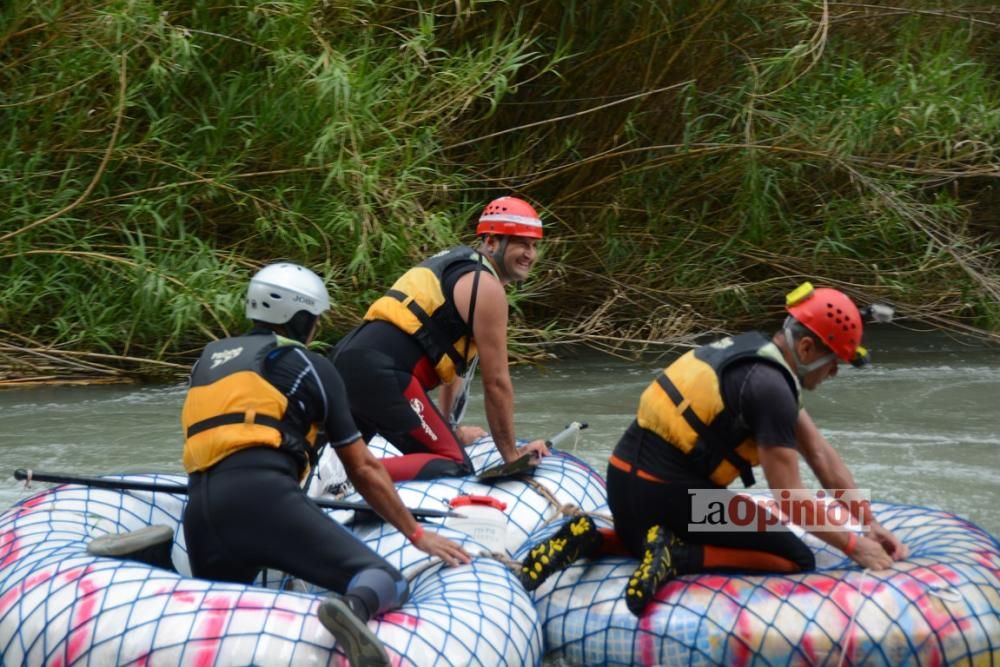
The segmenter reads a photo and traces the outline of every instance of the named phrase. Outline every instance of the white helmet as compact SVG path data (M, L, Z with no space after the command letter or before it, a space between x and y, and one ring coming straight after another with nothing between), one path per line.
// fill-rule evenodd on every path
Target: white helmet
M318 275L306 268L292 263L283 262L266 266L255 274L249 282L246 299L246 316L250 319L275 324L284 324L289 322L297 312L304 310L315 316L319 316L330 307L330 299L324 282Z

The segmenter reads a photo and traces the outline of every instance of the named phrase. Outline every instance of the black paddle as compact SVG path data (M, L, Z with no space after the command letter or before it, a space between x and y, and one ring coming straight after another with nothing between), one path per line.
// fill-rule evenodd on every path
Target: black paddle
M477 476L477 480L482 481L511 477L530 470L533 453L528 453L510 462L499 464L483 471ZM587 428L588 424L574 421L561 431L545 442L547 447L558 447L564 441L574 436L581 430Z
M187 495L188 491L187 487L176 484L166 484L81 476L16 469L13 474L16 480L46 482L77 485L95 488L126 491L143 491ZM371 506L365 503L353 502L339 500L313 499L321 507L340 510L354 510L355 512L377 514ZM434 518L454 517L463 518L462 514L450 511L420 508L407 508L415 517Z

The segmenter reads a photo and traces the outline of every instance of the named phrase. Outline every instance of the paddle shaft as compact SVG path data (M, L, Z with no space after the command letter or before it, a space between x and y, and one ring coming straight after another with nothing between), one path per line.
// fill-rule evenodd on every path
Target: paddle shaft
M546 441L546 445L550 447L560 447L563 442L574 436L580 431L587 428L588 423L575 421L570 423L567 427Z
M81 476L16 469L14 473L15 479L21 480L80 485L88 487L125 491L136 491L159 492L180 495L188 495L188 487L175 484L166 484ZM350 510L375 513L373 508L365 503L337 500L317 499L313 498L314 502L321 507L339 510ZM417 508L407 508L416 517L438 518L449 517L463 517L464 515L451 511Z

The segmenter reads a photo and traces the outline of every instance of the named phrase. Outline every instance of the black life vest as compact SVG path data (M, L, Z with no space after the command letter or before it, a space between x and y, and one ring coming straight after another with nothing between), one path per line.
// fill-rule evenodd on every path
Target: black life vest
M270 353L281 347L302 346L296 341L275 335L249 335L224 339L210 343L203 351L194 369L182 411L181 420L185 436L183 463L187 473L206 470L227 456L243 448L265 446L288 449L299 458L315 463L315 439L319 424L312 424L308 433L298 433L284 419L288 404L288 397L263 376L264 363Z
M450 295L445 295L442 283L446 272L456 264L463 263L468 265L468 271L479 271L484 267L497 276L488 259L468 246L457 246L436 254L403 274L386 293L372 304L363 318L368 321L381 320L389 322L415 338L429 358L441 382L450 383L456 376L464 374L477 352L470 327L460 316ZM474 299L470 307L474 310Z
M720 415L733 409L725 404L721 389L721 380L724 370L736 361L751 358L771 364L782 370L797 400L800 396L799 383L777 346L763 333L753 332L732 337L728 337L687 352L669 366L649 385L641 396L637 416L637 425L656 435L661 440L683 453L695 471L706 475L719 486L728 486L738 475L747 487L756 483L751 468L759 463L757 444L750 436L736 443L731 429L721 429L720 424L732 424L734 420L720 419Z

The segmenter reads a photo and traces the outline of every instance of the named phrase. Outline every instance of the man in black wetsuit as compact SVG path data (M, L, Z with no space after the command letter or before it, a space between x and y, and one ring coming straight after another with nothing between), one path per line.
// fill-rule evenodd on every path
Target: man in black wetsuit
M801 454L825 489L856 491L856 484L846 465L800 405L800 389L813 390L828 377L836 376L839 361L864 364L867 354L861 345L862 317L854 303L840 291L805 284L790 294L786 306L789 314L781 330L770 338L757 332L726 338L690 351L668 366L642 393L636 417L613 450L607 471L609 504L614 520L614 532L599 531L587 516L568 522L556 535L533 548L522 564L521 580L529 590L580 556L594 555L613 541L641 561L625 589L629 609L639 617L660 586L678 574L708 571L799 572L815 568L814 556L808 546L782 524L760 531L691 531L694 521L692 494L704 490L728 507L733 495L724 488L739 476L747 487L754 483L753 466L761 465L772 491L787 490L790 498L803 488L797 461ZM907 548L872 517L867 502L849 503L844 507L866 530L866 534L802 526L866 568L881 569L907 556Z
M193 575L214 580L252 583L262 568L273 568L336 592L320 604L318 616L347 654L352 665L389 665L384 648L367 626L368 619L400 605L407 598L407 582L395 568L328 516L299 487L315 460L319 431L336 451L354 485L375 510L420 549L453 565L470 561L469 555L458 545L422 527L402 503L386 471L367 448L351 418L342 381L331 362L304 347L314 337L320 315L330 306L324 282L313 272L296 264L280 263L262 268L249 283L245 312L255 325L247 335L210 342L194 366L182 413L185 441L183 460L189 475L189 501L182 521Z
M481 240L478 250L461 245L438 253L402 275L385 295L376 300L365 315L365 322L342 339L331 356L347 387L353 417L366 441L378 432L404 454L381 460L394 481L468 475L473 471L463 447L485 433L481 428L459 426L451 415L467 380L463 379L477 358L482 379L486 417L495 444L506 464L530 454L532 463L549 453L543 439L518 448L513 423L513 389L508 366L507 338L508 304L504 286L526 279L537 257L537 245L542 237L542 223L531 204L514 197L502 197L489 203L480 218L476 231ZM439 406L428 393L440 385Z

